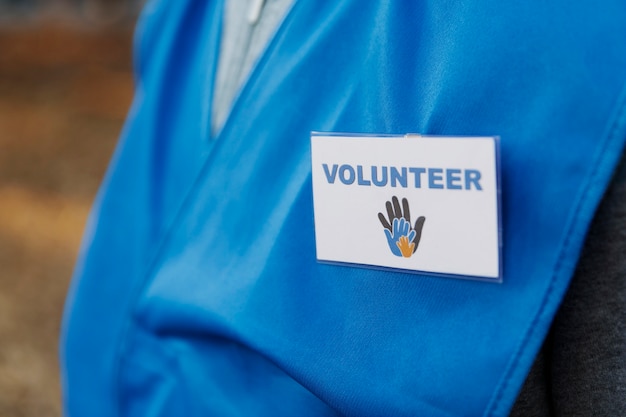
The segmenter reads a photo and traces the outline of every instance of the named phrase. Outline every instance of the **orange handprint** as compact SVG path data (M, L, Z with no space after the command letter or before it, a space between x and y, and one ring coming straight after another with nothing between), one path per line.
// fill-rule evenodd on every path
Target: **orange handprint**
M406 236L401 236L396 244L400 250L403 257L407 258L411 257L414 252L415 243L410 242L408 237Z

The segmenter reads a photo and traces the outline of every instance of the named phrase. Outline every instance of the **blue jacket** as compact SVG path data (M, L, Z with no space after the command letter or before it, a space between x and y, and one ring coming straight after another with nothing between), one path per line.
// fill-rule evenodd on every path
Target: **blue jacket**
M62 366L66 414L73 416L320 415L470 415L507 416L566 290L595 209L608 184L626 139L626 4L622 1L557 1L385 2L297 0L242 90L220 135L210 137L211 99L220 39L222 2L215 0L154 1L148 4L137 30L135 59L137 84L134 105L92 212L67 303L62 336ZM328 131L394 134L412 132L434 135L500 135L501 141L503 240L503 284L494 284L320 264L315 259L309 132Z

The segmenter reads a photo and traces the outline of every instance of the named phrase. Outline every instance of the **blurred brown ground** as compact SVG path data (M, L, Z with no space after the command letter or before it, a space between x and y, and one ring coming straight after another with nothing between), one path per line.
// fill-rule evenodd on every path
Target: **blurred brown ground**
M132 97L131 50L132 25L126 24L122 27L96 29L49 23L38 23L22 27L0 28L0 416L61 416L58 358L58 338L64 301L88 212L116 142Z

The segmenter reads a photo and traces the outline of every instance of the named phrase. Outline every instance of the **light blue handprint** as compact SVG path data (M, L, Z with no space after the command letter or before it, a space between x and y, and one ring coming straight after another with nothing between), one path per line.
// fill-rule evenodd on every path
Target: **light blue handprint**
M415 237L416 233L411 227L410 223L403 218L393 218L392 228L393 232L385 228L384 231L387 238L388 244L391 251L395 256L402 257L402 254L398 244L400 237L404 236L408 238L408 242L411 243Z

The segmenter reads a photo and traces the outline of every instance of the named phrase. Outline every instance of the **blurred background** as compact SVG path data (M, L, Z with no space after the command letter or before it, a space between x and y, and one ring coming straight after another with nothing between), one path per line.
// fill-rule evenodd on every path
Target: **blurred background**
M114 147L132 98L131 43L133 27L143 0L0 0L0 416L61 416L58 358L58 337L64 301L88 212Z

